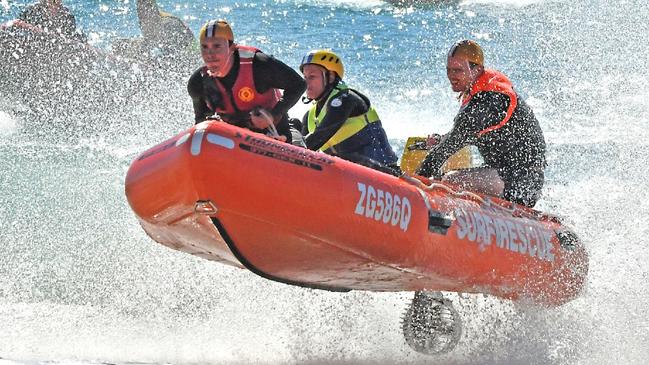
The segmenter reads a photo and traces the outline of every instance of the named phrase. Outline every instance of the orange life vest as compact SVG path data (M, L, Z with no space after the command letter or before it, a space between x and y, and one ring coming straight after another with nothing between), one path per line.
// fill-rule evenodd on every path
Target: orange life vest
M255 53L260 51L257 48L245 46L236 46L239 53L240 61L238 75L231 90L226 89L217 78L212 78L223 97L222 107L216 107L208 104L209 108L222 115L235 115L243 113L248 113L257 107L271 110L281 98L280 90L272 88L263 93L259 93L255 86L253 74L253 60ZM202 72L206 73L206 69Z
M507 95L510 99L510 103L505 116L498 124L486 128L478 133L478 137L484 134L503 127L509 120L512 116L517 104L517 94L514 92L512 82L502 73L492 69L485 69L483 74L479 77L471 88L468 94L462 100L462 106L465 106L471 99L474 95L480 92L497 92Z

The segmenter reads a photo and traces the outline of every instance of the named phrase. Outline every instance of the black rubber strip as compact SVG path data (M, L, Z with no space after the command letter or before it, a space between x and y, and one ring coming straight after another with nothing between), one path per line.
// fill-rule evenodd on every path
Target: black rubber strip
M238 249L233 241L221 223L217 218L211 217L212 222L217 229L224 240L235 257L239 260L242 265L250 271L266 279L290 285L301 287L337 292L348 292L352 289L334 287L315 284L309 284L291 280L280 278L262 271L249 262Z

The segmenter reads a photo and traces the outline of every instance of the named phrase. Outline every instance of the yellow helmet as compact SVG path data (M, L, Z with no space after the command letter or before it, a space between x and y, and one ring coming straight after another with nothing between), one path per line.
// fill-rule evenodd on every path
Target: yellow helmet
M314 50L309 52L304 56L300 65L300 71L304 72L303 71L304 65L311 64L315 64L324 67L326 70L331 71L336 73L341 80L344 75L344 67L341 59L333 52L329 50L320 49L322 50Z
M200 30L199 35L199 39L201 43L207 38L223 38L229 41L234 42L233 32L229 24L224 20L211 20L204 24Z
M465 59L470 62L479 65L484 66L484 57L483 52L480 46L475 42L471 40L463 40L454 44L450 49L448 53L448 57L459 57Z

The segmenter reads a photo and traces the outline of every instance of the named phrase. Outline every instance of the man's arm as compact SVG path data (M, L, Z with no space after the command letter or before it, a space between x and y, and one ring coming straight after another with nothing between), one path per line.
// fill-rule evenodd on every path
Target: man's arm
M307 111L304 115L302 119L302 127L301 131L300 131L303 136L306 136L308 133L308 118L309 112Z
M193 107L195 116L195 123L199 123L205 120L209 116L213 114L213 112L207 106L205 97L204 92L202 76L200 70L197 70L190 78L187 85L187 90L192 100Z
M261 52L256 52L254 60L254 65L253 70L256 88L262 93L272 88L283 90L283 95L271 112L276 120L283 115L287 113L289 109L295 105L306 89L306 84L303 78L297 72L287 65L271 56L265 54Z
M502 94L491 92L483 92L475 95L467 105L459 112L454 121L454 125L450 132L443 137L439 143L431 148L416 173L422 176L429 176L435 178L441 178L440 169L444 162L463 147L467 145L475 143L478 137L478 132L490 126L498 124L504 117L509 102L508 97Z

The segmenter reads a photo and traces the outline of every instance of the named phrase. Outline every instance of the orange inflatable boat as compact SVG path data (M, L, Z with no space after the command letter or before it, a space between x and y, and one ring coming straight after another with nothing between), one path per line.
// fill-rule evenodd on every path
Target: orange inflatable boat
M492 197L457 190L439 182L405 176L398 178L330 156L282 143L253 132L218 122L204 122L142 153L132 164L127 174L125 188L129 203L147 234L160 244L214 261L246 268L263 277L288 284L331 290L411 291L434 290L468 293L481 293L548 306L560 305L575 298L583 288L588 270L587 253L578 238L555 217Z

